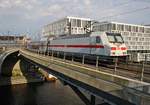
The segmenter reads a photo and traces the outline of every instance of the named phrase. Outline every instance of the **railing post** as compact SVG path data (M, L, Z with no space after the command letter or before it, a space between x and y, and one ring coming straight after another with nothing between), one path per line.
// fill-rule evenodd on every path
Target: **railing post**
M126 63L128 66L129 57L127 54L126 59Z
M59 52L57 52L57 56L59 59Z
M53 51L52 49L52 54L51 58L53 59Z
M72 53L72 63L74 61L74 57Z
M117 68L118 58L115 58L115 63L114 74L116 74Z
M82 64L84 64L85 59L85 55L83 55L82 58Z
M44 56L46 56L46 50L44 53Z
M142 63L142 67L141 76L140 80L143 81L144 73L144 60Z
M91 95L91 105L95 105L95 103L96 99L94 95Z
M147 64L147 58L148 58L146 54L145 55L145 64Z
M99 56L97 56L96 59L96 66L98 69L99 60Z
M47 52L47 56L49 56L49 49Z
M64 62L66 58L66 53L64 51Z
M38 51L38 56L39 54L39 49Z
M50 53L52 52L49 51L49 57L51 54Z

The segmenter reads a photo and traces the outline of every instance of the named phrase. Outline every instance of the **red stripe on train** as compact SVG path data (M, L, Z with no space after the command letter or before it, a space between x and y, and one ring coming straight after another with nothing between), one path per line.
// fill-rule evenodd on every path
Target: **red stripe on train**
M49 45L49 47L62 47L75 48L104 48L104 46L102 45Z
M50 45L47 47L65 47L65 45Z

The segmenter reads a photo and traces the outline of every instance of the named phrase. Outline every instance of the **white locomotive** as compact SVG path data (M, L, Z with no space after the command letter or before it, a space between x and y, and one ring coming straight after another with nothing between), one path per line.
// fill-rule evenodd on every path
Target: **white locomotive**
M100 32L93 32L89 35L88 34L80 35L74 35L58 37L54 37L48 40L47 43L43 43L43 42L39 44L39 50L45 52L45 51L50 52L48 51L63 52L70 53L75 55L76 54L86 54L90 55L105 56L109 57L110 55L111 57L118 56L126 56L127 54L127 48L120 33L116 33ZM31 44L30 46L32 46Z

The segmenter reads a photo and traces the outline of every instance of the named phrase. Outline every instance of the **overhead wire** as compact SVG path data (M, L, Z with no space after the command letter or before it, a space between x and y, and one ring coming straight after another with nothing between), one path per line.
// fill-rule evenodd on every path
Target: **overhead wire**
M141 2L150 3L150 1L148 0L132 0L134 1Z
M150 6L146 6L146 7L135 9L131 11L127 11L125 12L119 13L112 15L103 17L98 20L101 20L107 18L111 18L116 17L121 15L125 15L134 13L143 11L149 9L150 9ZM128 2L121 3L120 2L117 7L124 6L122 5L131 4L131 1L126 1ZM142 0L132 0L135 2L136 1L143 2L147 2L149 1L144 0L140 1ZM148 2L150 3L150 1ZM119 6L119 4L121 5ZM114 7L116 8L116 6Z
M106 18L111 18L122 15L131 14L137 12L143 11L149 9L150 9L150 6L147 6L147 7L135 9L136 10L128 11L116 14L109 16L103 17L99 20Z
M131 4L131 0L125 2L121 2L122 3L114 4L114 6L110 8L104 8L101 10L102 12L108 12L109 10L112 10L112 8L118 8L118 7L121 7L125 5ZM134 0L135 2L136 0ZM115 7L114 7L115 6Z

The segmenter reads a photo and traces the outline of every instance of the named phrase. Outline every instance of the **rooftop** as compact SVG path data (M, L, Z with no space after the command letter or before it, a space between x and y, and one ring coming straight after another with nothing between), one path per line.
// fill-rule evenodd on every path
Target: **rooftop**
M150 28L150 25L140 25L127 23L116 22L112 21L102 21L104 22L100 22L94 25L105 24L111 23L114 24L112 23L116 24L127 25L133 26L142 27Z

